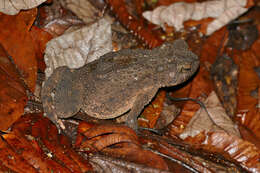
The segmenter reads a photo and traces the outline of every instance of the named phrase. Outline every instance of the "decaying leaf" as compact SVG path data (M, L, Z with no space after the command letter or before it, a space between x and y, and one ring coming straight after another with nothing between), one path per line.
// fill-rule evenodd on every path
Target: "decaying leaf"
M98 21L90 26L82 28L70 33L64 34L61 36L51 40L47 45L45 52L45 58L44 56L45 62L47 67L45 71L46 77L49 77L52 73L54 69L60 66L67 66L70 68L78 68L82 66L86 63L90 62L98 58L104 54L112 50L111 29L110 23L104 18Z
M202 148L211 152L218 153L219 153L230 160L234 161L238 164L244 169L248 171L253 173L257 173L260 172L260 161L259 163L260 155L259 148L258 148L253 144L236 136L227 134L227 133L218 131L220 132L207 133L207 137L203 137L203 139L198 136L194 138L186 139L189 143L197 148Z
M26 91L23 85L18 72L13 63L11 62L2 46L0 46L0 100L0 130L4 130L8 129L11 124L20 117L23 112L23 107L25 106L27 99L26 95Z
M125 161L120 159L111 158L106 156L99 155L95 155L90 157L90 162L92 163L93 167L94 170L98 172L111 173L117 172L124 173L138 173L140 172L145 173L149 173L153 172L154 173L170 173L167 171L161 170L159 169L146 167L146 166L130 162Z
M209 114L208 116L207 112L202 108L200 108L192 118L182 134L180 134L180 136L183 140L189 136L193 137L197 135L202 132L208 133L206 132L221 131L225 130L224 131L230 134L232 134L236 136L240 136L240 134L238 130L235 126L231 119L229 118L221 104L215 92L212 92L208 97L206 101L205 100L205 105ZM211 121L213 120L214 122Z
M242 52L237 52L234 57L239 60L240 72L238 76L238 93L237 97L238 103L236 114L237 120L243 125L252 131L259 141L260 139L260 111L259 104L260 94L259 90L260 86L260 79L255 69L260 66L260 58L259 53L260 39L258 39L253 45L250 50Z
M38 16L36 21L36 25L41 28L48 32L54 37L56 37L62 35L69 27L74 26L81 26L85 23L77 17L74 13L67 9L62 6L63 1L55 0L50 4L41 6L38 8L39 10Z
M5 134L1 135L0 142L0 162L6 167L13 171L20 172L62 172L66 173L75 172L81 173L82 172L86 172L92 169L91 165L82 157L73 150L71 144L68 139L64 136L57 133L58 132L56 126L49 121L48 119L43 117L42 114L28 114L23 116L14 123L12 127L10 132ZM0 168L0 172L2 171Z
M164 24L166 23L170 26L174 26L176 29L178 31L183 28L183 23L188 20L199 20L207 18L216 18L207 26L206 36L211 34L222 27L232 20L236 18L247 11L246 4L247 6L247 0L215 0L213 1L207 1L200 3L192 3L178 2L173 4L169 6L161 6L152 11L143 12L143 16L148 20L155 24L159 25L164 28Z
M20 10L25 10L29 9L34 8L46 1L47 0L1 0L0 3L0 12L2 12L9 15L14 15L18 13L19 13Z
M30 33L35 44L34 45L35 50L37 59L37 63L38 69L39 70L43 72L45 70L46 66L44 62L44 52L46 47L46 43L53 38L50 34L42 29L39 28L35 26L33 26L30 31Z
M88 0L65 0L63 1L62 2L63 6L71 10L72 11L81 19L86 23L88 23L96 21L99 16L99 10L92 5Z
M107 124L95 125L85 122L81 122L78 129L79 134L75 146L79 148L82 151L95 153L97 151L114 157L127 159L125 160L129 161L146 165L146 166L163 170L168 170L168 167L165 161L159 156L155 154L150 151L143 149L140 144L139 140L135 132L130 128L125 126L119 125Z
M23 11L18 14L13 16L2 14L0 14L0 42L6 51L12 58L20 73L21 77L32 92L34 91L37 75L37 63L35 55L34 44L33 40L30 33L30 29L37 15L37 9L30 9L32 10Z

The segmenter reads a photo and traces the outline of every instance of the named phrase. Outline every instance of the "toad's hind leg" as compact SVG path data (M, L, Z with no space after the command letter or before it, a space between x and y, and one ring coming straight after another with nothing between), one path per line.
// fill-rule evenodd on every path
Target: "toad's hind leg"
M140 94L137 96L132 108L131 109L129 113L127 114L127 118L126 123L128 126L132 128L136 131L137 131L138 127L137 122L137 118L139 114L140 114L144 107L146 105L150 102L155 95L158 89L156 88L152 88L145 91L143 92L145 93Z

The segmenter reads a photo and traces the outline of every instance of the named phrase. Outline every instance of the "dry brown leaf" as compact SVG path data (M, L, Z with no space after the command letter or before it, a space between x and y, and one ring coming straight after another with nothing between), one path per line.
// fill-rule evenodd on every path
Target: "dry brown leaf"
M47 0L1 0L0 3L0 12L2 12L9 15L14 15L18 13L19 13L20 10L26 10L37 7L39 5L46 1Z
M260 140L260 123L259 98L260 79L256 71L255 72L255 68L260 66L260 58L259 53L260 39L258 39L253 45L251 49L247 51L241 52L237 52L239 53L235 54L235 58L240 61L239 65L240 71L238 77L238 92L237 99L238 101L237 112L236 116L240 123L252 131L256 137ZM255 92L256 94L253 93Z
M56 126L49 120L40 114L28 114L23 116L14 123L9 134L4 135L1 139L2 139L9 145L5 148L7 154L11 154L14 155L13 160L18 162L20 157L22 157L23 162L20 162L15 168L26 167L24 166L29 165L36 170L36 169L40 172L86 172L92 169L90 164L72 149L72 146L69 140L64 136L58 133ZM4 165L9 168L16 170L7 162L5 162ZM0 141L0 148L1 146L1 140ZM4 152L0 152L1 155ZM21 172L27 172L26 170Z
M37 26L43 29L49 33L54 37L56 37L62 35L69 27L74 26L76 25L81 26L85 23L84 22L78 18L75 14L68 9L64 8L61 3L64 1L59 1L55 0L50 4L41 6L38 8L39 10L38 16L36 22Z
M33 26L30 31L30 33L35 44L34 45L35 50L36 52L37 62L38 70L42 71L43 72L45 70L46 66L44 60L44 52L46 47L46 43L53 38L52 37L48 32L47 32L42 29L39 28L35 26Z
M208 116L207 112L202 108L201 108L197 111L188 124L185 129L180 136L183 140L189 136L193 137L203 132L205 133L219 131L224 131L230 134L240 137L240 135L239 131L235 125L230 118L229 118L221 104L215 92L211 92L206 101L205 100L205 105L209 114ZM214 122L211 121L213 120Z
M65 7L69 9L73 12L81 19L86 23L89 23L94 22L98 19L99 15L101 15L99 10L92 5L88 0L65 0L61 2L64 6Z
M95 125L85 122L80 123L78 130L79 134L77 138L76 145L80 150L93 153L97 151L107 154L111 156L119 158L123 158L129 161L145 165L150 167L164 170L168 170L168 167L165 161L159 156L149 151L142 148L139 142L139 140L135 132L130 128L126 126L120 125L107 124Z
M147 173L169 173L168 171L164 171L160 169L153 168L138 164L130 162L125 161L121 159L110 158L110 157L99 155L94 155L89 158L91 163L92 163L93 167L96 172L101 172L112 173L116 172L125 173L140 173L138 172Z
M7 168L15 172L24 172L33 173L37 173L37 170L23 159L23 157L19 155L14 151L13 150L7 142L1 138L0 139L0 158L1 164L2 164ZM0 171L2 171L1 169Z
M25 106L27 99L26 92L21 80L20 81L20 76L17 70L12 62L11 62L2 46L0 46L0 100L0 130L4 130L8 129L11 124L15 121L22 115L24 106Z
M29 31L37 15L37 9L31 9L33 10L22 11L18 15L12 16L8 15L0 14L0 42L5 49L12 58L20 73L22 78L32 92L33 92L35 87L37 75L37 64L34 47L34 43Z
M253 144L238 137L233 135L230 135L224 132L216 132L212 133L208 133L206 137L202 138L199 135L193 138L187 138L186 142L188 142L193 146L197 148L202 148L206 150L214 153L218 153L222 155L226 158L233 161L237 162L243 168L250 172L255 173L260 172L260 163L259 161L260 157L260 153L259 148L258 148Z
M112 50L111 29L110 23L104 18L91 25L77 30L73 32L65 34L52 40L48 42L46 47L44 59L47 67L45 71L46 77L49 77L52 73L54 69L60 66L67 66L70 68L78 68L82 66L86 63L90 62L98 58L104 54L109 52Z

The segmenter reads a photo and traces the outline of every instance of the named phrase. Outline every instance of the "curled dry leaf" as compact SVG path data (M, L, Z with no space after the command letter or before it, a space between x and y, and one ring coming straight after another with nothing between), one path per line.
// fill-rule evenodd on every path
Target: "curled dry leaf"
M134 131L130 128L125 126L119 125L108 124L100 125L91 125L83 121L79 126L78 133L79 131L79 136L77 137L76 146L82 151L92 152L97 151L105 153L115 157L125 158L130 161L137 163L144 164L151 167L164 170L168 170L168 167L164 160L159 156L149 151L142 149L137 136ZM85 140L83 139L85 136Z
M46 1L47 0L1 0L0 3L0 12L2 12L9 15L14 15L18 13L19 13L20 10L25 10L29 9L34 8Z
M111 51L112 50L111 29L110 23L104 18L98 21L90 26L88 26L67 34L63 34L63 35L54 39L47 43L44 59L47 67L45 71L46 77L50 76L55 68L62 66L67 66L70 68L78 68L82 66L86 63L90 62L97 59L101 56Z
M188 20L199 20L207 18L216 18L208 26L206 32L206 36L211 34L225 25L232 20L236 18L247 11L246 4L247 6L247 0L215 0L211 1L208 1L200 3L192 3L178 2L171 5L167 7L163 6L158 7L152 11L143 12L143 16L148 20L153 23L164 27L165 22L170 26L174 26L176 29L178 31L183 28L183 23Z
M203 108L201 108L197 111L188 124L185 129L180 136L183 140L189 136L193 137L199 134L200 133L205 132L205 133L217 131L223 131L223 130L229 134L231 134L240 137L240 135L239 131L235 125L230 118L229 118L221 104L215 92L211 92L206 101L205 100L205 105L209 114L209 116ZM211 121L213 120L214 122Z

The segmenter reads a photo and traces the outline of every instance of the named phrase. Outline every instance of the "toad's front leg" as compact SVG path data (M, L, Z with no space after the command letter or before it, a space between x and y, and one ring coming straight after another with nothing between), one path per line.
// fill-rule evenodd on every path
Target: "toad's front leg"
M157 88L152 88L145 90L144 93L139 94L136 98L132 107L130 111L127 115L126 123L128 126L136 131L137 131L138 127L137 120L138 115L140 114L144 107L146 105L150 102L155 95L158 90Z

